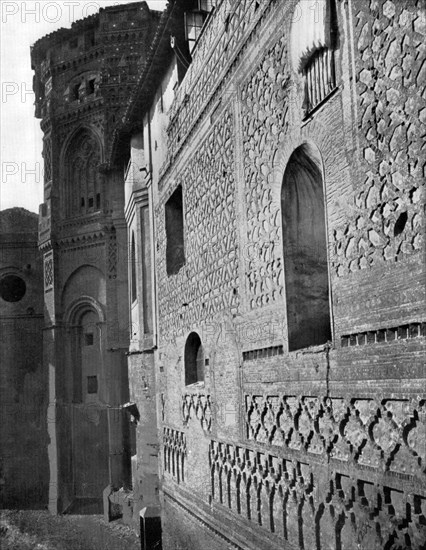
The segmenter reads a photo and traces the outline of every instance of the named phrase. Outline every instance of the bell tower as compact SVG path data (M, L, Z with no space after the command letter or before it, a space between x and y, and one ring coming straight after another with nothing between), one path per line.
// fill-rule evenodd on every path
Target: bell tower
M44 363L49 375L48 429L50 441L48 452L50 469L49 508L52 513L101 511L103 491L127 486L130 482L130 426L120 406L129 400L126 354L129 343L127 240L124 213L123 178L129 160L124 154L112 165L107 161L115 136L115 129L136 84L138 70L143 66L160 14L149 9L145 1L103 9L97 14L76 22L68 29L61 29L39 40L32 48L32 67L35 72L33 88L36 95L36 117L40 119L43 132L44 182L44 201L40 208L39 244L44 266Z

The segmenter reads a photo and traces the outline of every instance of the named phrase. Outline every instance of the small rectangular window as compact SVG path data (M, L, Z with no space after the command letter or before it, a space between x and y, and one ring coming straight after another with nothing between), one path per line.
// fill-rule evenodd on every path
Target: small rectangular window
M81 197L81 203L80 201L81 208L84 208L85 204L85 200L84 197Z
M167 241L166 248L166 266L168 275L176 274L185 263L184 238L183 196L182 187L179 185L165 205L165 212L166 234Z
M96 394L98 391L98 385L97 376L87 376L87 393L90 394Z
M100 193L97 193L96 198L96 208L99 210L101 206L101 198Z
M94 201L93 197L92 197L88 199L88 206L89 208L93 208L94 202Z
M85 341L85 345L88 346L92 346L94 343L94 337L93 333L87 333L84 335Z

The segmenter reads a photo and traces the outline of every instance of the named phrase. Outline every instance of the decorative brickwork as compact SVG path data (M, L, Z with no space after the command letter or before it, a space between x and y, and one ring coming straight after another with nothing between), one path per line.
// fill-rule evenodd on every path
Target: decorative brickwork
M401 261L407 256L420 253L423 245L422 213L424 198L426 167L421 137L426 133L426 109L425 86L426 72L425 49L425 20L424 3L420 0L416 2L417 10L401 2L364 0L356 3L356 45L360 54L357 61L357 91L359 98L359 122L363 155L361 186L357 187L354 202L355 210L342 225L334 230L335 252L334 270L340 276L362 269L367 269L386 261Z
M372 331L356 333L348 335L341 336L341 347L356 346L362 346L370 344L375 344L387 342L393 342L397 340L403 340L420 337L421 336L426 336L426 323L411 323L408 325L404 325L397 327L393 327Z
M53 287L54 281L54 275L53 254L50 252L44 255L44 287L45 291L49 290Z
M49 136L44 139L43 155L44 161L44 182L46 183L52 180L52 148L51 137Z
M185 425L193 418L197 418L200 423L203 430L207 432L211 431L212 417L212 408L210 395L198 394L197 395L191 394L182 396L182 419Z
M175 275L167 276L165 260L166 240L164 221L164 204L157 210L158 240L160 253L158 266L159 281L160 334L170 335L183 326L188 318L195 319L207 318L217 312L228 309L237 312L239 304L239 298L236 290L238 286L238 259L235 246L236 238L234 143L233 134L234 130L233 117L230 111L226 110L216 124L209 135L194 153L184 170L176 177L176 186L182 184L186 217L185 235L186 265Z
M426 535L424 520L426 509L426 499L415 490L406 495L394 487L372 481L362 473L354 479L353 474L341 473L332 468L328 483L321 479L326 472L302 459L284 459L274 454L260 452L250 448L212 441L210 448L210 464L212 480L212 498L230 510L296 548L310 550L316 548L412 548L421 549Z
M203 39L195 52L193 62L189 68L184 82L178 91L178 95L170 113L170 124L168 130L168 151L172 156L180 149L189 133L224 77L227 71L238 54L242 44L247 40L271 2L270 0L259 3L255 0L242 0L234 3L230 0L225 0L219 4L217 14L208 24L203 35Z
M424 439L426 432L426 412L425 401L409 400L351 399L286 396L246 396L246 416L247 438L260 443L281 447L289 451L297 451L336 461L349 462L354 466L376 469L393 474L400 474L421 480L426 469L426 463L424 453Z
M163 432L163 443L164 465L164 471L171 475L179 483L185 480L185 465L187 453L186 437L184 433L168 427L164 427Z
M281 214L279 205L273 204L271 187L273 182L272 165L274 156L280 144L284 142L289 123L288 118L290 86L290 72L287 61L287 42L284 36L272 48L267 51L254 72L245 84L241 91L245 194L247 213L247 238L252 247L248 247L246 276L248 280L248 289L251 309L271 303L284 294L283 252L279 244L281 240Z

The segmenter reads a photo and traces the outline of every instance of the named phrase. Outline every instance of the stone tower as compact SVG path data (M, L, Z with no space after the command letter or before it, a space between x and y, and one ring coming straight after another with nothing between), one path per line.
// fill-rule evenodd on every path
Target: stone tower
M32 66L35 72L33 87L36 95L36 117L41 119L41 127L44 133L44 202L40 207L39 246L43 254L45 319L44 342L44 362L49 374L48 430L50 438L48 451L50 468L49 509L53 512L99 510L104 489L126 487L130 478L130 448L131 432L127 418L120 407L128 400L128 382L125 352L128 348L128 330L127 241L123 205L123 175L129 159L120 154L114 167L107 161L118 121L136 83L138 69L143 65L159 14L150 10L145 2L103 9L97 14L74 23L70 29L61 29L39 40L32 49Z

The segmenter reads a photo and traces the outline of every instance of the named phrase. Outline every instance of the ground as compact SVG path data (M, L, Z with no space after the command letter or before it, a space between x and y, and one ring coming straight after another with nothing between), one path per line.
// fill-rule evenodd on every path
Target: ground
M47 511L31 510L20 511L12 510L2 510L0 516L0 546L2 550L140 550L141 544L136 535L126 526L118 522L106 523L101 515L74 515L52 516Z

